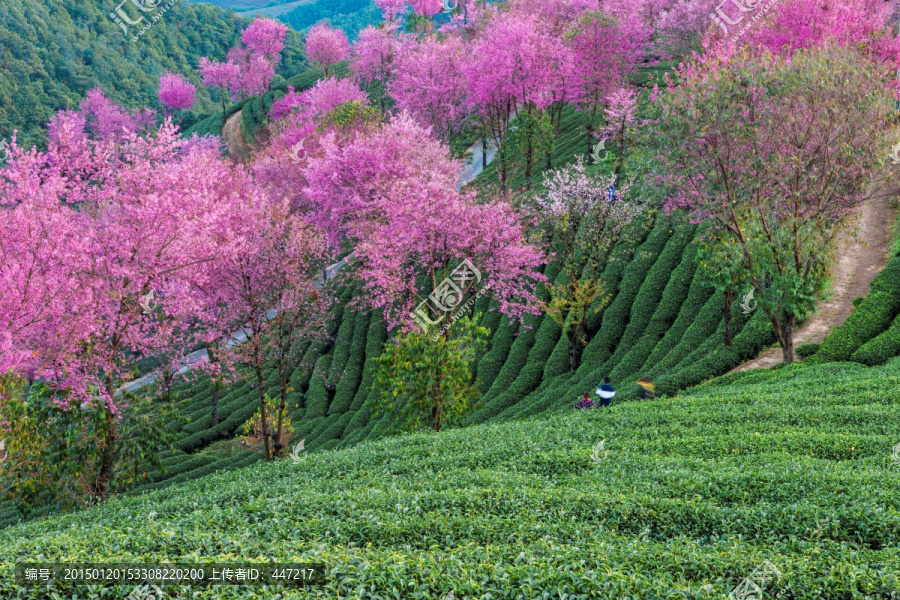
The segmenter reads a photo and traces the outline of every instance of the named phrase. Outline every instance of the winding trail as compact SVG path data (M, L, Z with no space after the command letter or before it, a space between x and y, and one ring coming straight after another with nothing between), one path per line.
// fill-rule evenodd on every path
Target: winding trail
M251 148L243 139L241 126L242 110L239 110L225 120L222 130L222 138L225 142L228 150L232 157L238 162L242 163L249 160Z
M851 230L838 241L835 264L832 271L831 297L819 303L816 312L794 333L794 347L808 343L821 343L833 328L843 324L852 311L854 298L867 295L872 281L887 264L893 223L897 215L897 209L891 202L893 195L886 185L859 208L856 217L856 236ZM735 368L731 372L757 368L767 368L782 363L782 353L780 347L770 347L757 357Z

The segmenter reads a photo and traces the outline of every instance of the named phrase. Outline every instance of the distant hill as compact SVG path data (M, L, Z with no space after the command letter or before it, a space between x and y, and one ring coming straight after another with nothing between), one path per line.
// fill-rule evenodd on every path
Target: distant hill
M102 0L87 2L80 0L3 0L0 4L0 139L8 140L17 129L20 145L45 144L44 126L58 110L78 106L89 89L99 86L114 100L128 107L157 106L158 75L168 70L187 75L199 88L200 80L195 70L201 56L223 59L229 47L236 43L241 27L250 21L209 4L168 3L161 0ZM290 31L279 74L293 74L303 70L304 63L299 36ZM185 119L185 126L215 110L215 104L203 92L193 114ZM117 9L137 25L122 24L130 28L127 38L121 26L109 15ZM148 23L153 25L138 39L133 38Z
M361 29L369 25L377 24L381 19L381 13L372 0L190 0L194 2L208 2L222 8L235 10L239 16L248 17L263 15L279 19L299 31L305 30L319 22L326 20L334 27L343 29L351 39L355 39Z

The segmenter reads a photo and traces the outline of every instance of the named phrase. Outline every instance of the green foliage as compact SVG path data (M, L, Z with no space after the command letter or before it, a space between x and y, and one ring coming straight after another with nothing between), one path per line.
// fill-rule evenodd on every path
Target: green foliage
M864 344L851 355L850 360L869 365L878 365L883 364L890 358L900 355L900 314L894 320L890 327L875 337Z
M377 360L379 368L375 376L374 388L381 391L381 399L377 406L379 412L397 414L399 427L412 430L429 427L439 432L445 425L457 422L472 406L480 394L472 384L472 363L478 347L483 345L488 331L470 318L462 317L450 329L447 336L438 336L436 340L418 331L399 335Z
M67 562L84 555L97 562L167 562L181 556L212 563L244 556L266 560L314 560L327 565L323 596L358 598L398 589L397 597L442 598L453 589L455 597L508 599L565 596L572 598L722 598L765 559L780 569L791 598L889 598L899 586L897 491L900 470L890 462L900 416L900 363L871 369L855 364L800 365L743 376L725 387L713 385L683 397L619 405L612 411L572 411L538 420L454 429L442 435L406 435L334 452L314 453L299 466L285 461L221 473L148 494L124 498L92 510L0 530L0 565L32 561ZM275 597L280 591L237 585L226 589L194 588L190 593L199 600ZM17 585L10 567L0 573L0 597L37 600L49 597L45 588ZM598 465L591 463L591 449L604 438L610 455ZM62 585L53 590L62 597L86 597L86 588ZM124 598L134 586L109 586L108 597ZM284 598L299 599L306 593L282 591Z
M343 29L351 39L355 39L359 31L367 26L378 24L381 20L381 12L371 0L317 0L307 4L303 4L286 13L279 15L278 18L298 31L306 29L326 18L333 27Z
M623 348L623 355L609 375L616 382L636 373L647 361L656 346L676 320L688 294L696 268L693 244L688 243L693 228L688 227L680 230L670 241L661 257L654 266L635 303L640 307L650 303L640 297L652 294L658 280L668 280L656 307L640 339L631 344L620 343L618 350ZM672 269L671 259L680 256L678 266ZM632 315L632 322L629 326L637 321Z
M148 397L131 397L119 416L111 414L102 403L75 405L67 410L60 407L51 391L40 384L28 385L7 375L0 379L0 421L5 424L4 460L0 461L0 499L11 501L22 516L69 509L105 500L110 485L128 485L147 477L147 470L163 467L159 455L171 446L174 438L166 429L166 424L179 421L179 402L156 403ZM109 473L103 472L108 464Z
M265 421L268 433L271 437L271 443L282 449L286 449L292 438L293 428L290 416L285 412L281 417L281 431L278 427L280 399L265 395L266 417ZM257 410L253 417L244 424L241 431L241 439L256 450L261 452L264 444L262 425L263 421L261 411Z
M892 259L882 272L876 277L871 286L869 294L860 302L842 325L834 329L823 342L820 349L809 361L818 362L847 360L864 344L887 330L900 311L900 256ZM873 347L865 353L867 360L874 359L878 352ZM880 347L884 350L889 349L886 345ZM887 338L878 343L886 342Z
M804 359L812 356L817 353L821 346L821 344L817 343L807 343L801 345L796 348L797 355Z
M672 232L669 219L657 216L653 230L645 242L635 251L633 259L626 267L616 296L603 315L601 330L589 343L585 350L582 362L579 373L590 373L603 366L612 355L626 329L634 301L646 276L658 258Z
M500 316L500 323L496 329L491 340L490 350L484 354L478 364L477 373L478 388L484 393L489 390L506 361L507 355L515 339L515 327L507 318Z
M201 56L223 61L228 49L238 42L241 29L251 22L210 5L176 2L137 40L131 39L143 25L131 26L128 37L109 15L116 7L117 2L83 2L75 0L18 0L2 3L0 10L0 139L9 139L17 129L19 146L45 145L45 125L58 110L77 107L92 87L101 87L111 99L129 108L157 107L158 77L169 70L185 76L200 89L197 103L182 125L187 128L205 113L216 113L218 97L211 99L203 89L196 68ZM285 74L299 72L304 62L300 39L296 32L289 30L279 72ZM135 20L140 12L131 2L122 7Z
M324 355L317 360L306 397L306 410L305 419L312 419L326 416L330 401L330 397L328 385L326 381L326 377L333 358L333 355Z
M547 161L547 157L552 155L554 136L554 130L550 116L547 112L522 110L511 121L497 160L505 162L507 169L507 176L513 178L524 178L526 188L531 190L534 174L538 171L543 169Z
M328 130L336 130L342 135L349 135L356 129L374 125L381 121L382 116L378 109L370 106L363 106L361 101L355 100L340 104L323 117L317 128L318 131Z

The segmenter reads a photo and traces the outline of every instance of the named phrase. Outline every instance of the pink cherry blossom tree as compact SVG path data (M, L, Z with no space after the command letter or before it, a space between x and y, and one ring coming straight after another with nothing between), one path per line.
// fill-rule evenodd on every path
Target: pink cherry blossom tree
M465 47L457 37L450 37L442 41L429 37L416 44L409 46L398 58L394 77L388 86L388 93L394 100L398 109L407 111L421 124L430 126L435 134L444 142L448 142L451 135L467 116L466 95L466 79L462 69L465 62Z
M0 201L11 223L21 225L17 241L28 246L13 249L17 261L6 265L0 278L18 290L12 294L30 306L26 320L4 304L0 322L6 329L0 337L12 349L21 373L42 379L55 390L57 404L67 410L80 404L101 415L104 425L97 441L99 455L87 480L90 493L98 502L105 499L114 474L120 433L118 423L126 404L116 393L136 355L152 354L168 346L189 347L192 328L188 326L200 309L192 290L204 277L208 266L222 251L221 227L231 214L228 199L236 193L229 184L231 167L214 152L197 145L188 153L178 152L181 142L176 128L167 122L155 134L140 138L133 133L114 139L91 139L77 129L85 120L64 113L57 121L49 152L17 154L4 171L5 177L0 185Z
M80 109L86 120L87 128L91 135L107 141L121 140L131 134L143 134L155 125L156 117L153 111L145 108L130 111L117 105L108 98L99 87L89 91L85 99L80 105Z
M359 300L368 307L383 309L391 327L411 324L410 314L432 291L441 294L440 283L467 258L488 281L503 313L515 318L538 312L533 285L543 277L535 270L543 261L541 251L527 243L520 217L507 203L496 201L479 205L472 194L461 194L455 189L460 165L449 159L448 151L406 113L401 113L382 127L356 136L350 143L340 144L332 138L324 139L322 156L310 160L305 191L308 216L327 231L333 246L348 238L355 246L356 274L368 292ZM463 291L471 291L474 280L467 280ZM425 287L419 287L420 275L424 275Z
M570 101L584 112L587 137L587 153L589 157L598 125L598 117L602 117L608 95L624 84L626 78L636 70L644 55L644 50L652 35L652 30L648 29L634 16L620 21L599 12L592 12L581 18L574 26L567 43L575 56L567 80Z
M228 62L218 62L209 60L206 56L200 59L199 70L202 77L202 82L205 87L213 87L218 88L220 95L224 114L226 107L226 90L231 89L233 82L239 79L240 75L240 67L234 63Z
M543 111L554 99L553 89L562 85L562 75L568 71L571 55L558 37L552 36L540 23L536 15L501 14L490 22L482 37L475 43L468 62L464 68L469 93L468 98L471 109L479 115L485 133L501 150L512 117L517 111L524 110L536 121L538 112ZM498 171L501 189L506 191L508 170L507 160L500 152Z
M341 30L332 28L325 24L321 24L312 27L306 35L306 50L307 58L313 63L322 67L326 78L328 77L330 67L350 57L350 49L346 34Z
M283 454L285 440L282 428L287 407L288 379L300 360L299 343L323 335L325 317L331 300L318 286L315 277L321 267L325 249L320 237L281 201L271 200L248 178L241 187L241 200L233 207L233 217L224 233L236 241L230 250L220 254L206 283L200 286L202 299L206 307L204 318L212 326L208 335L213 339L230 336L236 332L244 342L218 347L219 358L237 370L238 375L253 380L259 397L263 446L266 460ZM263 371L272 366L279 372L280 399L274 420L267 416L266 379ZM270 421L274 421L274 431L269 430Z
M792 57L757 56L749 49L725 59L716 59L700 68L683 68L678 85L661 95L652 115L655 126L646 137L648 145L656 144L655 164L662 169L663 181L672 188L668 209L687 211L695 221L706 221L721 244L737 255L742 278L753 286L758 304L768 317L782 350L784 364L793 362L793 333L798 322L810 314L825 290L836 238L848 215L881 187L872 180L886 149L883 133L892 110L885 84L886 73L854 49L827 48L822 50L795 52ZM720 267L733 269L730 259Z
M284 47L284 41L287 31L287 26L273 19L267 18L257 18L243 31L241 39L243 44L253 53L262 57L273 65L277 65L281 59L281 53Z
M275 71L275 65L264 56L245 48L235 47L228 51L228 62L237 65L239 75L230 81L229 89L234 100L242 99L251 96L265 93L268 89Z
M354 77L362 86L377 86L375 91L379 93L381 111L386 110L385 95L388 84L392 77L398 54L405 40L411 38L408 34L398 33L396 24L389 25L376 28L370 26L361 31L358 38L352 47L351 68Z
M188 110L195 104L195 100L196 87L181 76L167 71L160 79L160 88L158 94L159 101L164 106L174 110Z

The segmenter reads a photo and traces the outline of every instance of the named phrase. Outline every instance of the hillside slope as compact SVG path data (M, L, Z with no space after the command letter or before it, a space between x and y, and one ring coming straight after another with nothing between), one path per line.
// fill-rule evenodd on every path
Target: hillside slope
M0 4L0 139L8 140L16 129L20 145L44 144L44 126L58 110L76 107L91 88L100 86L112 100L130 108L157 107L158 76L169 70L185 75L200 87L196 66L203 55L223 61L228 48L236 43L243 25L250 22L211 5L176 2L138 40L131 39L146 22L132 27L127 37L118 24L109 16L120 4L115 1L86 2L75 0L3 0ZM278 73L297 73L304 63L298 35L292 31L288 34L284 58ZM216 104L203 92L193 114L215 111ZM131 20L137 20L139 11L129 3L122 7ZM162 2L146 2L151 7Z
M137 497L114 500L98 508L0 531L0 597L43 598L11 583L12 564L31 559L70 561L90 556L93 561L224 561L238 556L257 561L311 561L324 563L330 580L320 597L369 598L439 598L451 591L461 598L721 598L766 559L782 573L783 598L894 598L900 589L900 497L900 469L890 451L900 438L900 360L880 368L840 364L741 373L679 397L526 421L391 438L337 452L315 453L297 465L287 461L220 474ZM268 593L256 588L192 589L193 598L261 598Z

